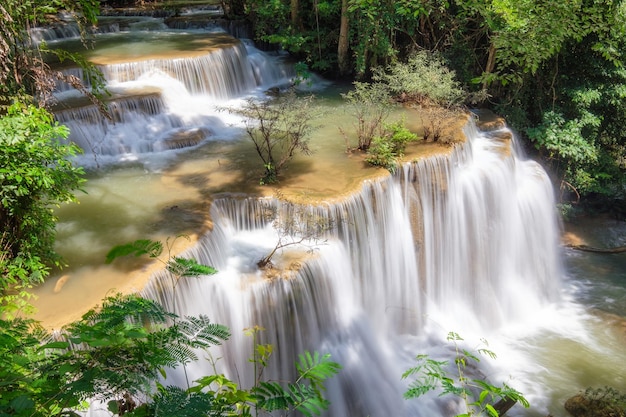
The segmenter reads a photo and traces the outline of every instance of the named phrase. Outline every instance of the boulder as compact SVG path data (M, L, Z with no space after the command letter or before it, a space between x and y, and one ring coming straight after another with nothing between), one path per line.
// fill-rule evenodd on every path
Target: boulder
M565 409L574 417L626 417L626 396L614 389L609 387L597 389L587 389L584 393L580 393L568 399L564 405Z

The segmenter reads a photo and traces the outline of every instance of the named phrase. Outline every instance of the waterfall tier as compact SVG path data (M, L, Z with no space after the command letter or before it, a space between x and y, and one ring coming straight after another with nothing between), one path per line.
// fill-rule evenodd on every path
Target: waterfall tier
M147 38L143 36L120 34L99 43L100 47L86 56L95 63L115 61L123 62L98 64L106 83L106 89L114 96L106 102L113 118L105 118L96 106L75 106L76 97L70 86L60 83L57 88L57 95L61 102L56 113L57 120L70 128L70 140L78 144L86 153L80 163L89 164L94 161L98 164L123 160L139 160L145 156L198 145L210 138L225 140L233 136L233 129L226 129L231 117L220 108L230 101L251 94L258 94L268 87L288 84L294 75L293 69L275 57L270 57L248 44L243 43L223 33L182 34L160 33ZM79 68L69 68L62 71L89 84L89 78ZM143 59L126 60L140 53ZM185 49L177 48L184 43ZM122 43L129 36L128 42Z
M278 201L231 198L215 201L211 213L215 229L184 255L219 269L215 276L184 280L173 291L172 280L166 273L156 275L143 293L180 314L204 315L231 328L234 337L217 353L219 370L245 387L253 383L253 375L246 363L252 351L251 341L242 336L245 328L261 326L260 342L274 345L276 350L265 376L282 380L293 378L293 362L304 349L328 352L345 368L340 375L329 382L330 416L436 415L438 407L433 401L407 402L402 399L403 387L400 376L415 355L428 348L427 335L450 331L487 336L505 325L525 320L558 298L560 267L557 251L557 231L551 185L544 171L536 163L519 159L511 148L504 152L502 142L479 132L471 121L464 130L469 140L449 154L407 164L394 176L365 182L361 192L337 203L302 207ZM280 236L264 214L269 204L281 217L305 216L333 226L308 247L284 250L279 261L288 272L284 278L267 279L255 263L273 249ZM191 371L190 379L213 372L210 363L198 363Z

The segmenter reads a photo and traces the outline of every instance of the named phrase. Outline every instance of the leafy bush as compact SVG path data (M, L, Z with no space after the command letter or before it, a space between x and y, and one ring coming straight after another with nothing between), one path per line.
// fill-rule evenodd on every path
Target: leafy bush
M374 81L384 83L388 88L392 95L404 102L410 102L419 105L432 105L450 107L460 104L467 98L467 93L462 89L460 84L455 78L455 73L446 66L442 58L432 52L420 51L410 56L405 64L398 62L383 68L376 69L373 77Z
M75 200L73 192L83 184L83 170L72 165L69 158L81 151L76 145L63 143L69 132L65 127L57 124L49 112L41 108L15 104L9 108L6 116L0 118L0 239L2 255L0 259L0 294L15 286L23 288L42 282L48 272L49 263L60 264L60 259L54 251L55 226L56 220L52 208L62 203Z
M418 136L407 129L404 123L404 119L396 122L385 125L383 135L374 138L368 151L368 155L366 161L372 165L379 166L386 168L393 173L397 167L398 159L403 156L407 145L409 142L417 140Z
M317 116L312 104L314 99L312 95L304 97L298 97L293 89L292 89L271 100L260 101L250 98L242 108L229 108L228 111L244 117L246 132L254 144L256 152L262 161L264 169L264 174L260 180L261 185L276 183L283 167L292 159L298 151L308 156L311 152L308 145L309 137L314 128L312 121Z

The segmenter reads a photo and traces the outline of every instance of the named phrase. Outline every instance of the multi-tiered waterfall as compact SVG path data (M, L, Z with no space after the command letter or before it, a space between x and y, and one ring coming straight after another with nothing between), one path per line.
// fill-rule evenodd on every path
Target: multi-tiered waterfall
M268 376L282 380L291 375L297 354L309 349L328 353L345 367L339 376L328 383L332 416L435 415L436 410L403 401L400 375L417 353L428 348L427 337L450 330L486 336L509 323L523 321L557 299L560 273L557 246L557 232L551 186L543 170L535 162L518 160L510 145L478 131L472 121L464 128L469 141L449 154L406 164L396 175L364 183L361 191L340 202L296 209L278 200L269 202L246 198L227 197L214 202L211 214L216 227L185 255L220 269L219 275L182 281L173 292L168 275L156 276L144 293L182 314L204 314L231 327L235 336L217 355L219 370L246 386L252 383L251 368L245 363L253 350L242 330L256 326L264 328L259 337L277 348ZM304 209L309 217L334 226L319 239L312 254L304 254L295 271L291 269L271 280L256 268L256 262L271 250L278 237L271 223L261 221L267 204L274 204L279 216L301 216ZM192 369L193 377L213 372L208 362Z
M183 280L173 289L171 277L163 272L155 273L142 293L182 315L208 315L212 320L231 327L232 339L212 352L215 362L202 361L187 369L189 380L215 371L213 367L247 388L254 379L248 359L252 353L252 338L243 335L246 328L262 327L258 342L273 344L276 349L264 377L283 380L292 379L295 357L306 349L330 354L344 369L328 382L329 416L439 416L461 411L434 396L407 402L401 397L407 383L400 378L418 353L428 353L442 360L452 356L443 339L452 330L472 341L485 337L501 357L493 364L482 363L478 372L496 382L505 381L527 394L535 411L511 410L510 415L545 415L548 408L557 417L562 396L557 387L571 387L562 365L557 371L545 358L560 357L558 346L566 343L575 352L583 343L589 358L604 354L578 317L587 317L563 295L557 222L550 182L540 165L520 157L512 136L504 126L492 131L480 131L470 116L464 130L466 141L448 152L406 163L395 174L365 181L359 189L333 202L297 205L277 199L237 194L205 197L213 227L183 254L218 268L218 275ZM148 58L100 57L96 61L103 71L113 98L109 104L112 120L103 119L96 108L89 106L60 106L56 117L72 129L72 137L87 153L80 162L90 166L135 160L147 167L154 158L185 160L179 149L196 149L211 141L238 141L242 133L220 106L235 105L244 95L257 94L272 86L288 83L293 74L288 67L235 38L206 48L208 33L178 34L154 32L155 43L162 45L171 38L184 45L203 44L186 56L146 51L145 43L138 47ZM275 247L280 232L265 215L269 206L283 218L305 215L327 226L315 240L280 250L275 259L277 268L270 277L256 267L259 260ZM183 381L183 375L172 371L168 383ZM112 34L113 45L126 42L123 34ZM617 362L624 355L611 352ZM60 99L72 94L60 90Z

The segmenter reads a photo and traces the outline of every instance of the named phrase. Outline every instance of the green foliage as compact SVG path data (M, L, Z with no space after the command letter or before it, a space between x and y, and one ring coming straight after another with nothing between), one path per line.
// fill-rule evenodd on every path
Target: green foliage
M263 370L266 366L273 351L273 346L256 343L257 334L262 328L256 326L246 331L254 338L256 348L250 361L255 367L255 384L250 390L254 405L257 410L273 411L278 410L296 410L308 417L321 414L329 405L328 401L324 399L323 394L324 389L323 382L338 373L341 368L339 364L331 361L329 354L323 355L307 352L300 354L296 364L297 378L293 383L283 383L276 381L262 381Z
M168 255L168 259L164 260L159 258L163 254L164 246L162 242L148 239L139 239L135 241L127 244L118 245L114 247L107 253L105 261L108 264L112 263L115 259L132 255L136 257L147 256L158 260L164 264L166 269L174 275L177 279L183 277L195 277L205 275L212 275L218 272L216 269L210 266L199 264L196 260L192 259L184 258ZM169 238L166 243L168 251L171 251Z
M336 63L335 55L338 35L336 30L327 30L339 19L340 3L335 0L317 0L312 5L302 1L303 7L294 8L288 1L274 0L270 1L250 0L246 7L248 19L252 21L257 40L279 46L280 48L289 52L296 58L314 70L320 72L330 71Z
M387 85L391 94L403 102L407 102L423 106L434 105L446 107L450 107L461 104L467 97L467 93L461 88L460 84L456 79L454 71L450 70L439 55L426 51L420 51L411 55L405 63L396 62L384 68L378 68L374 70L373 80Z
M386 64L397 55L394 43L394 30L397 22L397 18L401 16L394 13L393 2L375 2L364 0L354 0L349 2L349 11L353 17L358 35L354 44L355 64L356 73L361 76L366 75L369 69Z
M104 300L100 308L89 311L78 321L67 326L53 339L33 322L19 319L3 322L0 331L0 374L3 382L0 386L0 413L18 416L69 416L69 412L61 411L67 408L79 409L85 400L94 398L106 401L145 395L151 392L153 384L165 367L172 367L198 359L195 349L219 344L231 335L226 327L212 323L204 316L178 319L175 326L166 325L167 320L176 319L175 315L167 312L157 303L131 295L118 295Z
M597 160L597 153L595 147L586 140L583 136L583 129L590 124L597 126L600 123L598 119L587 121L572 119L566 120L563 115L552 111L544 112L543 124L527 130L528 135L538 149L544 149L549 153L548 157L552 159L562 159L571 161L579 164L585 161L592 161Z
M626 150L625 141L626 106L623 101L626 96L626 70L605 59L597 52L587 52L595 43L595 39L587 39L573 45L560 57L557 68L547 67L543 76L552 78L550 89L541 94L543 85L528 87L533 89L526 101L520 103L519 107L534 110L526 113L528 118L522 125L558 180L574 192L576 201L587 196L606 196L619 197L623 192ZM590 56L587 60L580 61L581 54ZM547 108L538 113L535 109L545 106ZM625 50L626 46L622 41L621 51ZM538 105L538 100L543 100L544 106Z
M83 170L72 165L69 159L80 151L76 145L63 143L68 133L67 129L53 121L53 116L44 109L16 104L8 108L8 114L0 119L0 248L2 255L0 259L0 293L4 293L11 287L27 287L41 282L48 273L50 263L60 265L60 259L53 249L56 219L52 207L74 200L74 193L83 182Z
M130 243L116 246L107 253L105 263L110 264L117 258L132 255L136 257L147 255L151 258L157 258L162 254L163 248L163 244L160 242L147 239L140 239Z
M382 83L370 83L354 82L354 89L342 95L348 104L348 109L356 119L354 126L357 138L357 149L365 151L369 149L375 137L380 137L384 135L384 125L391 111L392 107L391 99L388 89ZM349 143L345 130L340 129L346 139Z
M449 362L433 360L427 355L417 355L416 360L417 364L406 371L401 375L404 379L412 377L413 379L404 395L406 399L417 398L430 391L440 389L442 395L450 395L461 398L465 404L466 412L456 417L463 417L487 415L491 417L498 417L501 413L493 406L498 400L505 399L521 403L525 408L530 405L521 393L505 384L501 386L496 386L483 379L471 379L468 375L473 365L480 363L480 356L487 356L493 359L496 357L494 353L485 347L469 350L461 348L460 344L464 340L456 333L450 332L447 338L448 342L453 342L455 349L455 356L452 370L449 370Z
M271 100L260 101L250 98L245 106L241 108L229 108L229 112L243 116L246 124L246 132L254 144L256 152L262 161L264 169L264 174L260 181L261 185L276 183L283 168L298 152L308 155L312 152L308 145L310 135L314 128L312 122L316 115L313 105L314 96L298 97L295 90L291 89Z
M0 115L17 96L25 100L33 99L45 105L50 101L55 79L64 78L60 73L51 70L43 58L41 45L34 45L27 29L46 23L49 16L62 11L70 12L80 28L82 40L86 41L89 35L88 28L96 22L100 2L96 0L77 0L73 1L57 0L4 0L0 6L0 62L4 63L0 67ZM79 84L76 80L66 79L96 101L96 97ZM62 58L80 61L79 55L64 52Z
M393 123L385 124L383 136L378 136L373 139L370 147L367 152L368 155L366 161L371 164L376 166L380 166L385 168L392 172L396 170L399 158L403 156L407 145L409 142L417 140L418 136L407 129L402 119Z
M54 384L52 377L45 378L41 371L37 369L37 364L46 364L45 350L40 349L40 339L41 329L31 320L15 319L13 320L0 320L0 382L0 415L6 415L25 416L29 415L42 416L54 415L50 411L55 408L53 405L45 406L45 402L50 386ZM39 413L33 414L37 403L43 404Z

